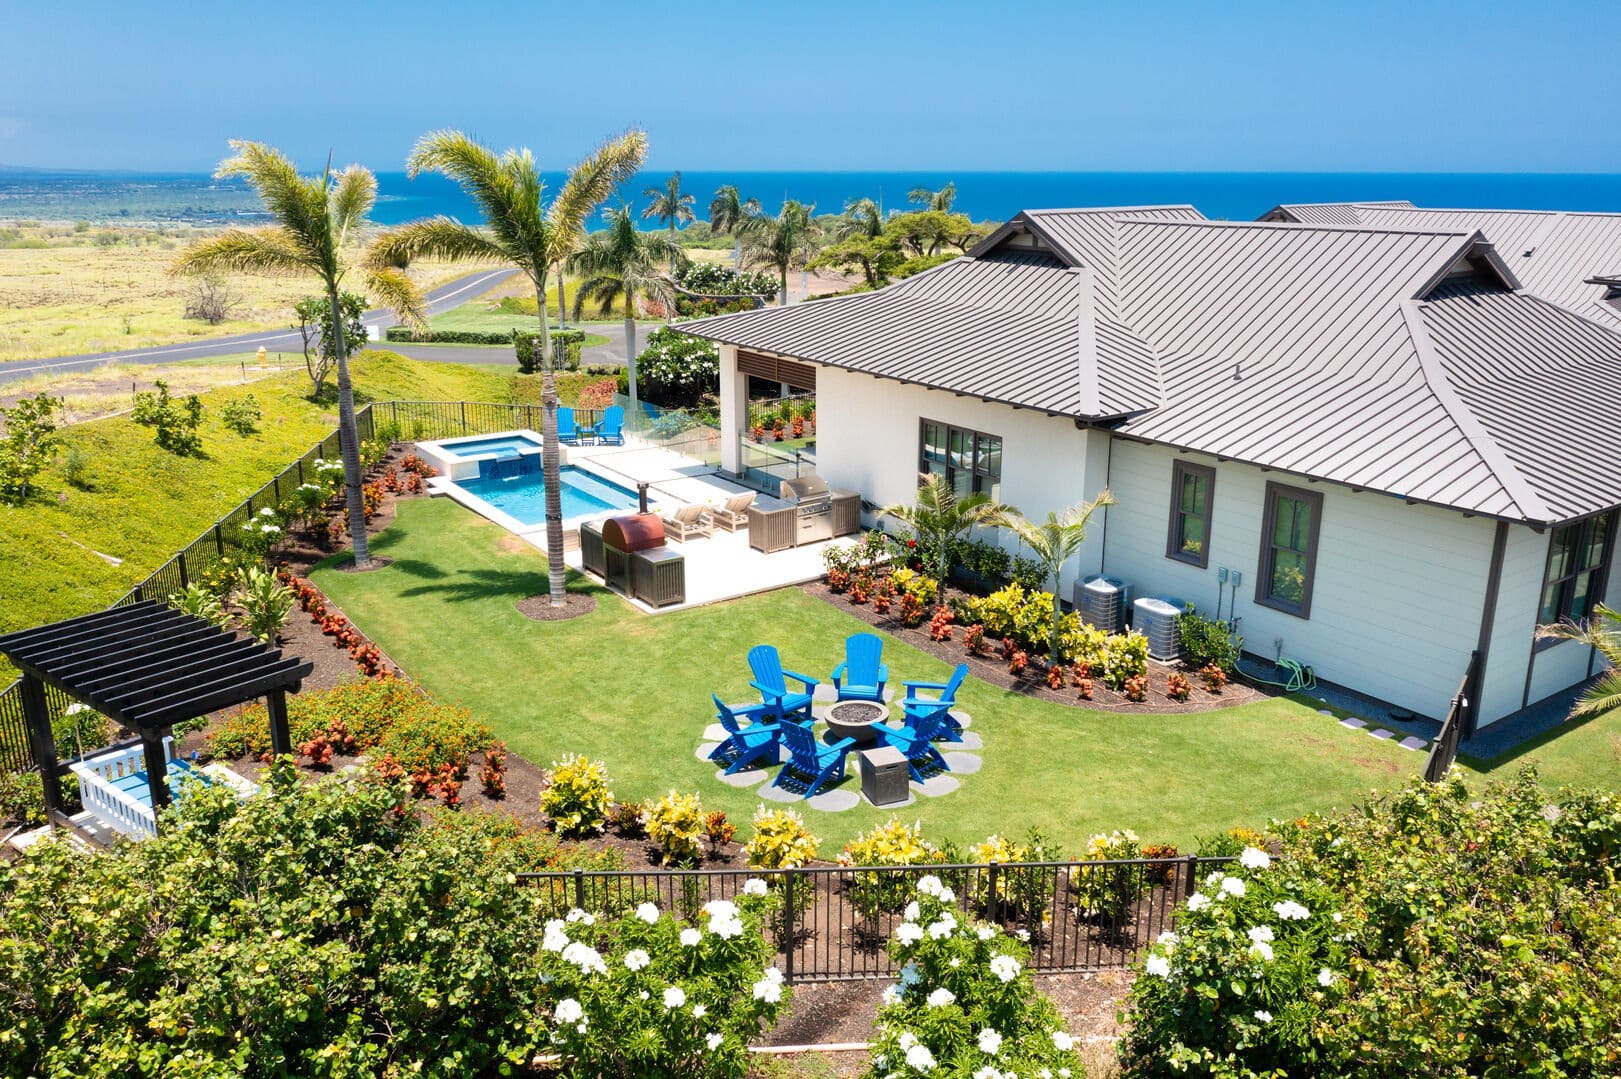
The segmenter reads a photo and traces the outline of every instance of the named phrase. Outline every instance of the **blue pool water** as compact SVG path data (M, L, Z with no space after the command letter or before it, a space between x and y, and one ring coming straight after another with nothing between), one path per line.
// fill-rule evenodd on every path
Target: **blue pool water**
M442 447L453 455L464 457L503 452L533 451L541 449L541 443L524 436L501 436L446 444Z
M526 525L539 525L545 522L545 491L543 474L532 472L509 478L485 478L455 481L458 486ZM636 507L639 502L635 493L574 467L562 467L561 472L561 492L562 514L565 519Z

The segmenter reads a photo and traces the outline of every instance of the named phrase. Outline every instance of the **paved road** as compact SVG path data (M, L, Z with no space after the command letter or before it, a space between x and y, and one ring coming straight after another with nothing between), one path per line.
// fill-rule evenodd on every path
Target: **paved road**
M113 363L154 363L253 352L262 346L269 351L302 353L302 343L296 329L256 333L126 351L0 363L0 384L45 372L80 372ZM477 273L431 290L426 296L429 314L437 314L456 307L492 288L516 271L508 268ZM464 353L459 361L448 355L431 357L454 362L505 362L492 356L502 349L490 349L491 359L475 359L465 353L487 350L447 349L442 347L431 351ZM396 321L391 311L375 310L364 315L367 326L388 327ZM508 360L514 362L512 349L508 347L503 350Z

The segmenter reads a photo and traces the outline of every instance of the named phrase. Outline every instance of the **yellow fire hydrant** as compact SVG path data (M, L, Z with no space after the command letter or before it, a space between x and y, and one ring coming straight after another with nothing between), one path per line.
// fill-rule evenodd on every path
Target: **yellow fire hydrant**
M267 366L267 352L265 347L261 345L257 350L257 362L259 367L263 368Z

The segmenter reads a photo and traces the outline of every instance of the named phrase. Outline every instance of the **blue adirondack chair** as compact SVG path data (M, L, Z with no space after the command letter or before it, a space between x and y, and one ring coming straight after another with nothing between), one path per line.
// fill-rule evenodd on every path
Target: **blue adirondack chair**
M558 438L561 443L573 445L579 442L579 432L576 426L574 411L571 407L559 407L557 411Z
M596 429L596 436L599 443L618 445L624 445L623 425L624 421L624 407L617 405L606 408Z
M810 727L791 723L780 726L782 741L788 748L790 756L771 786L782 786L792 772L808 778L808 785L803 797L810 798L829 780L836 782L844 778L846 756L855 743L853 738L846 737L832 745L826 745L817 740Z
M956 706L955 696L969 670L967 664L959 664L946 683L911 681L905 682L906 694L902 702L905 723L915 727L919 719L926 716L939 715L941 719L938 736L949 742L961 742L962 725L951 713L951 709ZM919 696L919 690L933 690L938 696L932 697Z
M887 665L881 662L882 640L877 635L869 633L857 633L846 639L846 660L835 668L831 676L839 701L852 700L863 700L882 702L888 675Z
M728 738L709 753L709 760L719 763L726 763L725 774L734 774L756 763L775 764L779 759L780 724L762 722L769 710L765 704L728 706L712 693L719 722L728 732Z
M914 719L909 716L906 725L900 728L881 726L876 728L878 735L889 745L906 756L911 777L921 783L924 779L923 769L931 766L950 772L949 764L933 744L934 739L942 736L945 711L935 711Z
M783 669L776 647L769 645L757 645L748 652L748 661L753 677L750 685L762 694L763 702L775 717L780 720L812 723L812 693L819 682L797 672ZM803 692L789 692L785 682L787 677L803 683Z

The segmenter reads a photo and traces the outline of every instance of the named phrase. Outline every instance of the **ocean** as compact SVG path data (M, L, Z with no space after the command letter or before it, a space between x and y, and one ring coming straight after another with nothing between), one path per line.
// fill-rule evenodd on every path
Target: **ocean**
M1280 202L1409 199L1420 206L1621 211L1621 174L1353 173L1227 172L825 172L683 171L683 188L695 195L700 218L717 186L733 184L772 213L786 197L814 204L818 212L839 212L848 200L871 196L887 210L906 207L909 190L957 184L955 209L979 220L1003 220L1024 208L1190 203L1211 218L1251 220ZM0 222L30 219L194 223L254 222L260 209L252 192L239 182L216 181L205 173L58 172L0 167ZM480 219L476 209L456 185L433 175L410 180L402 173L378 173L379 199L372 218L385 225L443 213L470 222ZM623 187L620 197L637 207L646 206L643 188L661 187L669 173L648 171ZM546 178L554 191L564 177L557 173Z

